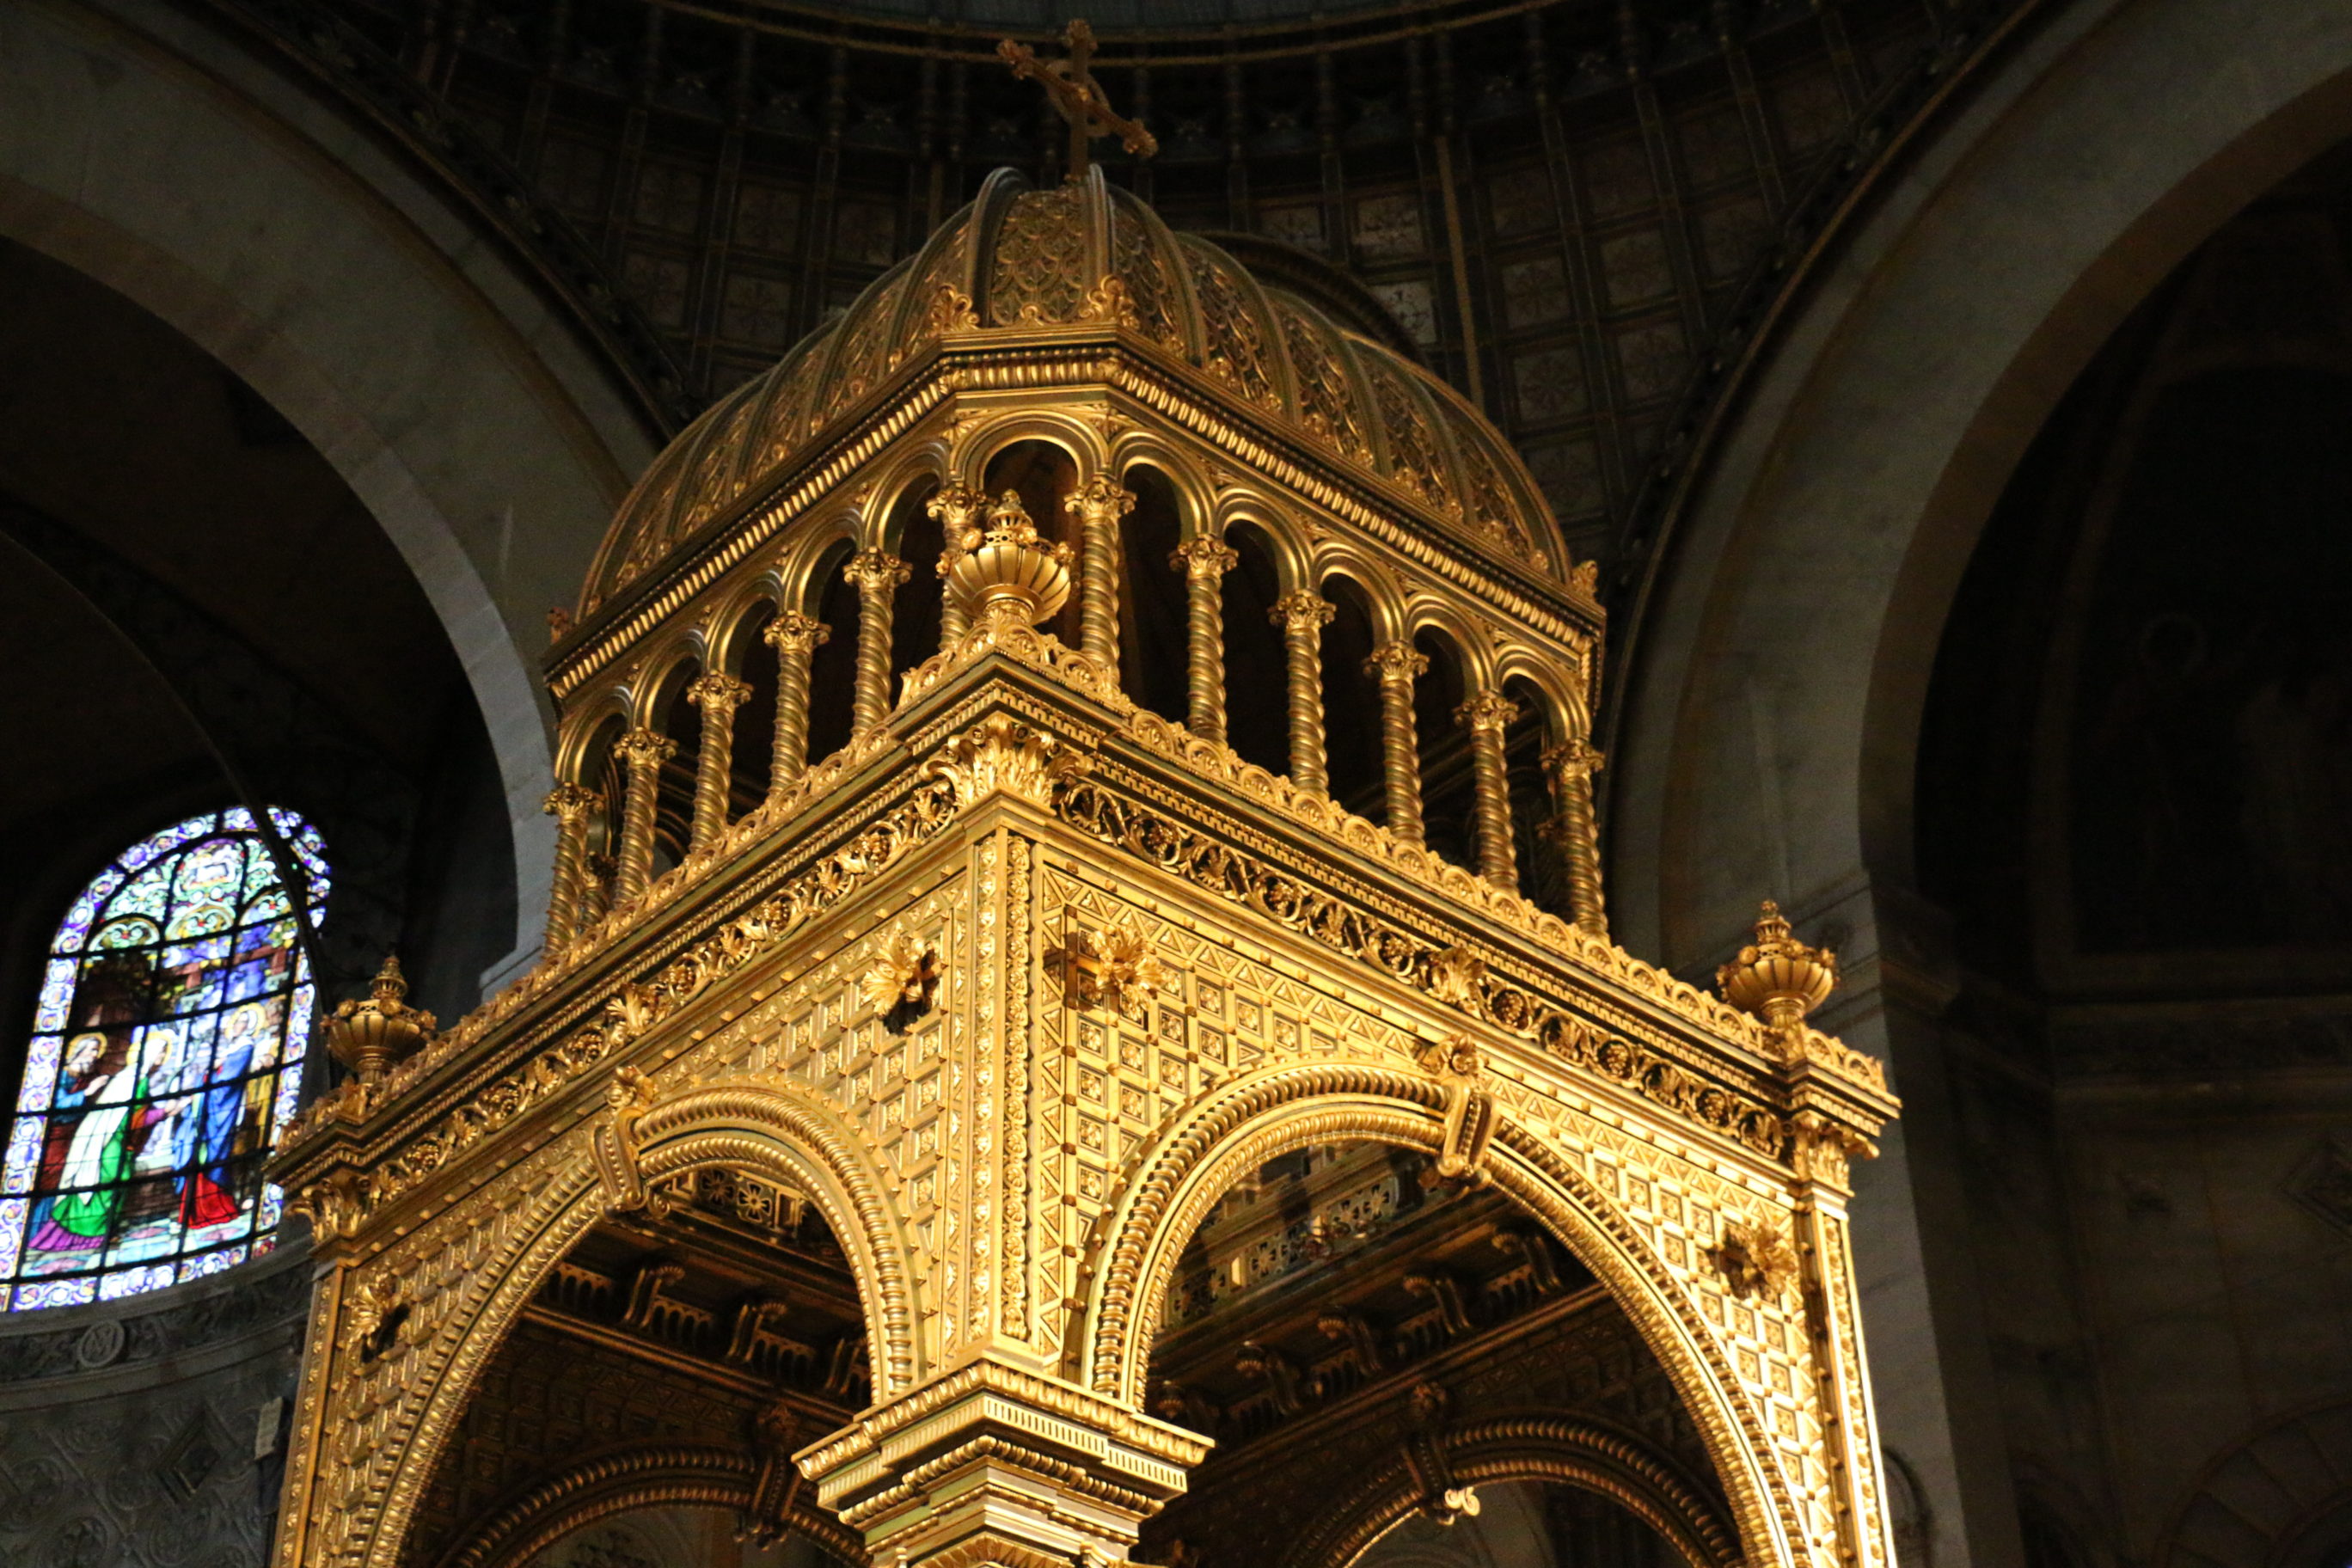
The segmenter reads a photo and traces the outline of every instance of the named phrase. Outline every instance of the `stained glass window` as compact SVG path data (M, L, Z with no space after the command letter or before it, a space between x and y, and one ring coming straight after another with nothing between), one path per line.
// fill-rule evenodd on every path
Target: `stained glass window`
M47 960L0 1180L0 1307L19 1310L105 1300L215 1273L269 1249L281 1199L261 1165L296 1104L315 996L289 891L250 815L237 808L193 817L133 846L91 879L58 929ZM330 879L320 836L293 812L272 808L273 826L301 864L311 920L321 916Z

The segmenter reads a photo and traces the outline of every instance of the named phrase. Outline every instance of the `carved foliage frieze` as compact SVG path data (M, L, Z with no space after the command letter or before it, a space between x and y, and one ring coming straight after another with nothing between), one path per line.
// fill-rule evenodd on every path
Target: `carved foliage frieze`
M1548 1053L1618 1083L1772 1158L1782 1154L1786 1134L1780 1117L1758 1100L1701 1078L1653 1048L1601 1029L1477 964L1472 973L1465 956L1281 871L1164 814L1129 800L1094 781L1082 779L1055 793L1054 808L1066 821L1225 900L1244 905L1487 1022L1538 1042Z

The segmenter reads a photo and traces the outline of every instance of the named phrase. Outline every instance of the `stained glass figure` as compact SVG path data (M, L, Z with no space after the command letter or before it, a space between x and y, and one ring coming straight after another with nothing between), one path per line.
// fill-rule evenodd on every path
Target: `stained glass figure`
M316 1000L291 900L303 898L314 922L321 917L331 881L320 834L293 812L272 808L272 825L300 865L300 889L289 889L250 815L239 808L192 817L131 847L89 883L58 931L47 962L0 1179L0 1307L19 1310L109 1300L214 1273L269 1250L282 1200L261 1166L297 1101Z

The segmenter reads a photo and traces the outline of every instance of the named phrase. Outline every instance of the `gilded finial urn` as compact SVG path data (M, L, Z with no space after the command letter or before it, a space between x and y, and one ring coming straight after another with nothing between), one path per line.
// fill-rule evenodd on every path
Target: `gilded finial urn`
M1717 969L1717 987L1727 1001L1758 1016L1782 1035L1801 1027L1806 1016L1826 999L1838 980L1835 954L1828 950L1810 947L1795 940L1789 921L1780 913L1775 900L1763 900L1751 943L1743 946L1737 957Z
M1007 490L990 505L979 544L968 548L956 561L950 573L948 588L976 623L1034 626L1057 614L1069 594L1071 546L1043 538L1015 491Z
M365 1084L379 1082L386 1069L417 1052L435 1033L438 1023L430 1011L407 1005L404 1001L408 988L396 957L389 954L373 982L369 997L349 999L339 1005L325 1025L330 1051Z

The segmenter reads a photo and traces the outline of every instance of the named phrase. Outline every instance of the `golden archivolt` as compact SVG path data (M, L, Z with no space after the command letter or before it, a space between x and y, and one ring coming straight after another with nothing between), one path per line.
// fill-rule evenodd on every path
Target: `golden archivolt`
M1508 447L1441 384L1105 187L1098 174L1047 193L1004 175L829 331L710 413L658 461L617 522L551 671L562 715L554 890L541 966L445 1034L385 992L336 1024L361 1070L293 1131L276 1168L317 1233L319 1279L277 1552L281 1563L392 1567L459 1412L522 1309L588 1228L693 1173L720 1167L783 1186L823 1213L860 1288L875 1404L797 1457L816 1501L881 1562L1066 1563L1123 1560L1141 1521L1179 1494L1211 1444L1145 1410L1147 1363L1179 1252L1222 1192L1286 1150L1356 1138L1426 1151L1443 1178L1507 1194L1593 1270L1663 1365L1707 1446L1729 1518L1679 1526L1708 1560L1883 1568L1891 1559L1846 1237L1847 1164L1895 1110L1876 1064L1805 1026L1831 964L1769 922L1712 996L1634 960L1608 941L1592 827L1589 727L1601 615ZM1147 712L1122 689L1118 566L1139 463L1166 475L1181 509L1186 712ZM1286 776L1244 762L1225 745L1221 579L1244 521L1276 556L1291 754ZM1345 811L1327 795L1319 664L1332 576L1363 590L1377 630L1384 826ZM1470 690L1456 717L1475 777L1475 866L1452 866L1420 842L1415 636L1435 629L1459 652ZM1568 909L1556 915L1519 896L1504 753L1511 681L1540 705ZM806 759L818 566L840 542L858 600L853 739L831 757ZM690 840L671 869L656 863L656 794L675 756L650 705L682 663L698 668ZM766 802L730 819L730 750L751 653L774 660L775 758ZM1064 518L1036 518L986 486L992 459L1018 441L1055 447L1076 475ZM1559 1424L1537 1418L1425 1438L1407 1468L1440 1477ZM944 593L937 656L894 672L891 617L904 593ZM901 563L891 521L921 492L947 543L940 561ZM1373 1507L1314 1550L1344 1563L1412 1498ZM1076 603L1077 647L1040 628L1066 596Z

